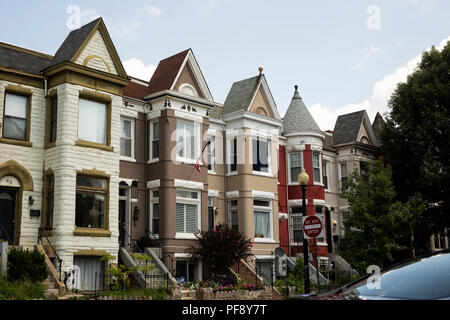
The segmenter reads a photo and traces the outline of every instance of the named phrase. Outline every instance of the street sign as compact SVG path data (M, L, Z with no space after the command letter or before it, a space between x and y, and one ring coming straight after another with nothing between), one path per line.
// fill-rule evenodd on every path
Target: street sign
M307 240L308 239L320 238L324 236L324 228L323 215L314 215L316 216L311 216L303 217L303 228L304 236Z

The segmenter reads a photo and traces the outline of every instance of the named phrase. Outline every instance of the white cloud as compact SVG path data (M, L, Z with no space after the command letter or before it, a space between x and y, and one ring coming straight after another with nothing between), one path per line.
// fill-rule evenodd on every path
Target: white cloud
M345 114L365 109L368 113L370 119L372 122L377 112L383 115L388 112L388 101L395 90L399 82L406 82L407 76L413 73L421 60L422 54L420 54L407 62L404 66L398 68L392 73L385 76L373 85L371 97L360 102L345 105L333 110L326 106L317 103L312 105L309 110L319 126L323 130L333 130L338 115ZM450 41L450 36L440 42L436 49L441 51L448 41ZM426 50L429 51L431 47Z
M364 50L366 52L362 59L359 59L359 61L353 68L353 70L359 70L364 63L366 62L369 57L377 53L382 51L383 50L379 47L377 47L372 44L368 47L365 47Z
M151 16L157 16L161 15L162 12L161 9L155 6L153 6L149 5L151 6L146 6L144 9L150 17Z
M146 66L144 62L141 60L136 58L132 58L127 60L123 61L123 65L128 75L142 80L149 81L151 78L153 74L156 69L156 66L151 64Z

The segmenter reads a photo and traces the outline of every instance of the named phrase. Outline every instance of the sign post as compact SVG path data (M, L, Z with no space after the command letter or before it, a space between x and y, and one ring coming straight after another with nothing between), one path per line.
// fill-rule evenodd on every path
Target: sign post
M314 240L314 244L316 267L316 273L318 285L318 290L320 285L319 270L319 265L317 255L317 238L324 237L324 228L323 215L317 214L314 216L303 217L303 227L304 237L308 239L312 238Z

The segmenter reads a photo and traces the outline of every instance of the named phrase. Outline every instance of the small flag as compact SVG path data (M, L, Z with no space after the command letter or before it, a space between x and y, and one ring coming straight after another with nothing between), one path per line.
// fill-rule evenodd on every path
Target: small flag
M211 140L208 140L208 141L204 147L201 154L197 160L196 164L195 165L196 170L200 173L201 171L200 167L201 163L201 160L204 152L207 147L211 144Z

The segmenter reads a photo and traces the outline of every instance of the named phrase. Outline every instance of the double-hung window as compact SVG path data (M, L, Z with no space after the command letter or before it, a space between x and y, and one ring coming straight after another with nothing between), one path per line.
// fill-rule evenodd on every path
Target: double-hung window
M177 236L186 236L190 237L196 232L200 229L200 193L196 191L177 189L176 192L176 230Z
M290 218L291 220L291 238L293 243L302 244L304 238L303 234L302 211L302 207L292 207L290 208L291 212Z
M320 155L322 154L315 152L314 151L312 155L313 159L313 170L314 182L316 183L320 183L322 182L321 165L321 159Z
M238 231L238 201L236 200L230 200L228 201L229 217L229 225L233 230Z
M158 159L159 157L159 122L151 122L150 137L151 135L150 141L151 139L151 147L150 156L151 160Z
M76 212L75 221L76 227L83 228L105 229L107 221L106 217L107 211L106 212L108 197L108 189L109 179L78 174L76 181Z
M269 200L257 200L255 199L253 203L254 217L254 221L255 239L259 238L268 239L272 239L273 235L272 218L272 202Z
M182 120L177 120L177 126L176 137L177 135L176 149L177 157L183 160L189 160L187 161L197 160L198 149L197 144L197 132L196 127L194 122L190 122Z
M47 140L51 143L56 142L57 134L57 124L58 104L58 100L57 96L55 96L51 98L50 99L49 122L49 140Z
M253 168L253 171L260 172L268 173L269 171L269 142L258 137L259 138L253 138L252 141Z
M134 119L127 118L121 117L120 122L121 127L120 136L120 152L121 156L130 158L134 158L134 139L135 131L134 129L135 123Z
M342 187L346 185L347 179L347 163L343 162L345 163L340 163L338 169L339 167L339 173L340 187L342 191Z
M302 153L300 152L296 152L294 153L290 153L289 156L289 182L292 183L298 183L298 175L301 173L302 169Z
M108 144L107 137L107 104L80 98L79 101L79 108L78 131L78 139L84 141L91 142L99 144Z
M233 138L228 140L228 173L236 172L237 170L237 137L235 137Z
M324 189L326 190L330 190L329 179L330 166L330 162L326 160L324 160L323 165L323 179Z
M53 227L53 222L54 200L54 173L44 174L44 202L42 222L42 227L46 230L51 230Z
M213 172L214 172L215 169L214 168L215 154L214 156L215 148L215 137L213 136L208 136L208 140L210 143L208 144L207 151L207 155L208 171Z
M159 235L159 190L153 190L149 192L151 193L150 197L151 205L150 203L151 217L151 224L150 229L152 234L155 235Z
M21 95L13 94L7 91L5 94L4 116L3 125L3 132L2 137L9 139L26 141L28 136L28 120L29 114L28 109L29 101L30 97Z

